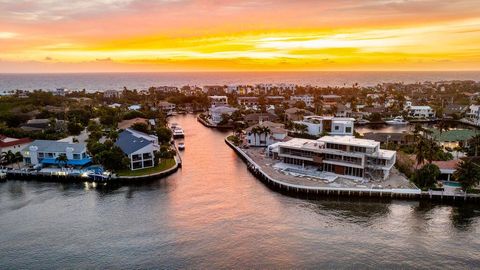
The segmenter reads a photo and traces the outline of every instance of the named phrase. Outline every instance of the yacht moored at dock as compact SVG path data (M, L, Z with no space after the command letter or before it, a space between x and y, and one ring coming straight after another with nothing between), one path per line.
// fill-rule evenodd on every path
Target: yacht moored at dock
M398 116L394 118L395 119L385 121L386 124L393 125L407 125L409 122L405 120L404 119L402 116Z

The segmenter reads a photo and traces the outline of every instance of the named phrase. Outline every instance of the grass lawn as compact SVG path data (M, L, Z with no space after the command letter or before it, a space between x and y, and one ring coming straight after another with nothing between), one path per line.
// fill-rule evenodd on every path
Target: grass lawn
M173 158L171 159L162 159L161 163L154 167L143 169L131 171L130 169L127 169L117 172L118 177L119 176L142 176L161 172L168 169L172 168L175 164L175 160Z

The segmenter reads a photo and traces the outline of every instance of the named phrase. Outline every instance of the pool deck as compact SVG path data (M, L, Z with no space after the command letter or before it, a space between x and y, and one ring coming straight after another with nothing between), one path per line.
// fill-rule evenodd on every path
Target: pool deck
M297 174L286 173L279 168L275 168L275 163L280 162L264 156L262 148L256 148L244 149L236 146L225 138L226 144L232 148L242 159L247 165L248 170L268 186L277 191L288 194L314 196L344 196L367 197L379 197L414 200L423 199L435 200L442 202L476 202L480 201L480 195L476 194L470 194L447 191L422 191L412 184L395 169L388 180L368 182L364 183L340 177L332 181L331 176L327 176L323 179L308 175L301 177Z

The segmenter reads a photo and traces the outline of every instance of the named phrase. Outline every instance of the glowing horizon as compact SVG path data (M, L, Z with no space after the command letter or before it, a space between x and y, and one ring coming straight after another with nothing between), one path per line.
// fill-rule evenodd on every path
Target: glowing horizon
M162 0L158 1L118 0L73 1L69 3L53 0L0 1L0 43L0 72L19 73L56 72L129 72L182 71L368 71L385 70L418 71L447 71L478 70L480 66L480 5L474 1L462 0L443 2L428 0L419 1L373 0L362 1L348 0L325 2L309 0L297 1L237 1L233 0L221 1Z

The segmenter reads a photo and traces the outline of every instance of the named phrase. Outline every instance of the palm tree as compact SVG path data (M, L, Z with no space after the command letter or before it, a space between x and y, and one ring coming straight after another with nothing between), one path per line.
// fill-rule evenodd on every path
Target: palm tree
M61 154L54 160L62 167L63 167L67 164L68 160L67 156L65 155L67 154Z
M461 162L461 163L457 165L456 170L454 174L455 179L461 184L464 191L468 191L466 190L471 187L480 183L480 169L479 165L476 164L470 160L466 160Z
M261 134L265 134L265 143L267 140L267 138L270 133L271 135L271 131L269 127L265 126L261 128Z
M252 135L253 133L255 145L258 143L256 143L257 141L257 134L259 134L260 130L259 131L259 126L256 126L252 128L250 132Z
M425 159L425 155L428 147L425 140L424 139L420 139L415 146L414 152L416 156L416 168L418 168L418 165L423 163Z
M15 154L10 150L6 152L3 152L2 155L2 160L4 160L7 164L11 164L11 163L15 162Z
M17 164L18 169L20 169L20 164L19 164L22 160L23 162L23 157L21 153L20 152L16 152L14 155L14 159Z

